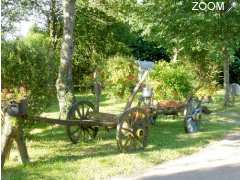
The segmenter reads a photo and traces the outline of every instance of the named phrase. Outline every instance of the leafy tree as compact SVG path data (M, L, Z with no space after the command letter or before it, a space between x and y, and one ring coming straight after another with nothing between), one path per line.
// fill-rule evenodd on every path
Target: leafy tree
M34 1L32 0L2 0L1 3L1 32L4 36L6 32L12 32L16 29L14 29L15 25L14 23L24 19L28 15Z
M132 48L132 53L137 59L142 60L154 61L163 60L170 61L170 57L168 55L166 51L163 47L158 47L155 43L151 42L149 42L142 39L144 38L138 37L140 38L131 44L130 45L131 50Z
M109 58L107 62L103 72L101 73L104 73L104 84L105 88L110 95L114 95L120 97L124 97L124 96L129 94L133 89L137 81L138 71L138 67L134 59L130 57L125 56L115 56L110 58Z
M104 12L95 7L95 9L88 4L81 4L77 3L76 10L76 15L74 35L76 37L74 42L75 48L73 58L73 75L74 84L80 86L80 90L88 89L92 86L93 82L93 73L97 67L99 68L103 67L106 59L117 54L127 55L131 55L131 49L127 46L131 43L135 41L135 34L130 32L130 27L126 24L120 22L114 17L108 15Z
M35 1L34 4L33 10L33 14L43 21L44 22L38 22L42 24L44 23L46 27L46 29L49 34L49 36L51 40L52 47L55 49L57 45L57 44L61 38L63 33L63 15L62 0L44 0L40 1Z
M62 16L62 5L61 0L44 0L40 1L28 0L5 0L1 1L1 10L2 20L1 24L2 30L2 38L4 38L6 34L6 33L11 34L16 30L15 27L17 23L23 20L31 20L34 16L37 24L45 24L47 30L51 39L51 43L54 48L56 48L57 44L57 43L62 35L62 26L63 28L62 21L63 23Z
M49 54L50 39L43 35L37 33L33 33L22 39L18 39L13 41L2 41L2 52L1 56L2 62L2 87L3 89L2 100L13 99L11 100L16 100L24 98L23 96L27 96L29 107L29 113L39 113L43 111L46 106L50 103L51 97L55 97L55 88L54 86L57 75L57 62L58 55L53 52Z
M153 85L156 99L173 99L182 100L184 99L192 92L195 85L194 85L193 81L195 77L193 72L191 72L191 68L187 66L184 64L173 63L163 62L158 62L154 67L150 75L151 78L153 82Z
M239 45L240 34L239 33L240 27L239 20L240 12L239 8L234 9L232 12L227 14L223 12L215 11L192 11L192 2L188 1L167 1L163 0L159 1L147 0L138 8L138 15L143 21L143 25L134 24L140 29L144 29L143 33L150 39L153 39L166 48L174 53L178 53L178 60L186 56L191 60L193 50L194 51L199 51L206 50L207 56L209 59L217 63L224 64L224 72L225 81L224 79L225 95L225 105L228 105L229 101L229 74L228 68L230 59L232 59L234 51Z

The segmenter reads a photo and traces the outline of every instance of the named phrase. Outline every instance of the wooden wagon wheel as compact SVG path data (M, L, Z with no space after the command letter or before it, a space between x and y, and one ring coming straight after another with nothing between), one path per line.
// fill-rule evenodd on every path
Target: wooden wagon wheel
M148 131L148 126L149 126L147 114L145 113L144 109L137 107L128 110L123 113L119 118L118 124L117 127L117 135L116 140L117 138L117 144L119 148L122 152L132 151L133 150L142 149L147 145Z
M80 121L80 124L75 126L67 126L67 133L70 139L73 143L77 143L80 140L84 141L87 140L95 138L97 134L98 130L98 128L97 127L87 126L85 123L84 126L83 126ZM94 113L95 109L94 105L91 102L87 101L80 101L73 105L68 114L67 119L68 120L90 120L91 118L91 114Z

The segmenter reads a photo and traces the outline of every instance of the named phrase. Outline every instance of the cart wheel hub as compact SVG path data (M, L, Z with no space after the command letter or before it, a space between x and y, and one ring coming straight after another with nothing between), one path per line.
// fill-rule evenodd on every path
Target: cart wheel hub
M136 133L137 137L142 138L144 135L144 130L142 129L138 129Z

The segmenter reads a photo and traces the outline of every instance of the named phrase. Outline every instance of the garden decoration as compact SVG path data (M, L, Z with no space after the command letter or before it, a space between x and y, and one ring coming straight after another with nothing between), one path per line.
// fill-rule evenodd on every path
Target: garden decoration
M118 147L121 152L126 152L134 150L143 149L147 145L148 131L148 112L143 108L139 107L135 107L131 108L131 105L136 94L147 76L147 72L145 72L142 77L136 85L133 92L130 96L125 108L124 112L117 116L113 114L98 112L92 102L84 100L76 101L75 99L67 115L66 120L62 119L57 119L35 116L31 116L27 114L27 100L21 100L20 103L14 102L8 105L5 105L5 110L2 115L2 117L9 117L9 122L14 122L10 125L5 123L3 129L7 132L3 134L5 142L2 148L2 167L4 166L4 162L10 151L14 137L19 145L19 150L24 163L29 161L27 150L24 139L23 131L21 125L24 119L25 120L40 122L52 124L57 124L66 126L67 134L72 143L76 143L80 141L88 140L96 137L99 128L101 127L107 129L113 128L117 128L116 138Z
M187 102L187 104L185 110L184 128L186 133L193 133L199 131L200 127L200 121L202 112L201 101L196 98L190 97Z
M94 104L92 102L84 100L85 101L79 101L74 103L68 114L67 119L68 122L76 122L76 124L66 125L68 135L70 139L73 143L90 139L95 138L97 134L99 128L102 127L106 129L117 128L116 136L118 148L123 152L131 151L138 149L143 149L147 145L148 129L148 114L144 109L139 107L135 107L131 108L131 105L136 94L143 83L146 77L148 72L145 72L142 77L136 85L132 93L129 97L128 101L126 105L123 113L118 116L113 114L105 113L100 112L96 111Z
M236 96L240 96L240 85L236 83L232 83L230 86L230 95L232 103L233 105L235 102L235 98Z

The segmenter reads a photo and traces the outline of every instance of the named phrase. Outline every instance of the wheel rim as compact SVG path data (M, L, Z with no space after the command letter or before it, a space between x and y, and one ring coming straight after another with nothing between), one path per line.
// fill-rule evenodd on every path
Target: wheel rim
M124 152L142 149L146 146L147 142L148 130L148 125L147 116L143 109L139 108L133 108L122 114L123 115L119 118L119 122L117 128L117 143L120 150Z
M76 143L80 141L86 141L95 138L97 133L98 129L97 127L90 127L92 126L87 127L83 127L80 122L80 124L79 125L71 126L67 126L67 133L70 139L73 143ZM95 110L94 106L91 102L87 101L81 101L77 103L71 108L71 109L68 114L67 120L87 120L91 119L91 114L95 112Z

